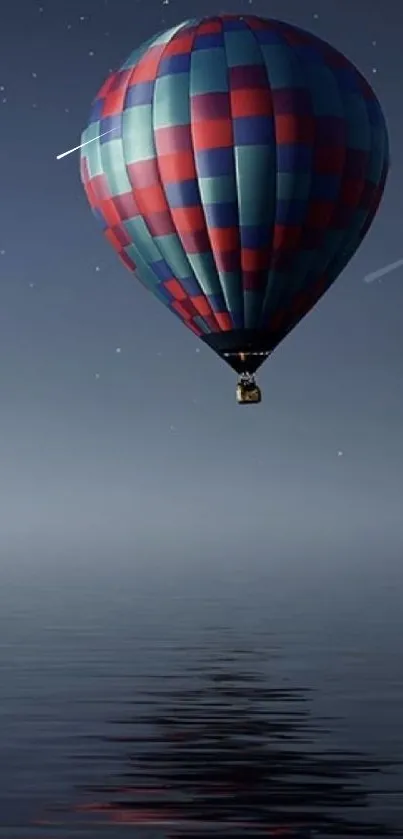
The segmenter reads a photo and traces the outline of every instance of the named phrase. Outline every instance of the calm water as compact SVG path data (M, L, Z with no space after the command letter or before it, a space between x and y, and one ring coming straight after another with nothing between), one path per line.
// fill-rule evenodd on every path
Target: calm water
M1 570L0 609L0 837L5 839L159 837L253 837L272 835L322 837L403 836L403 747L402 578L398 567L382 563L368 575L364 564L341 572L341 576L288 574L285 566L270 574L261 563L196 565L160 563L140 572L133 563L114 559L100 567L88 562L10 565ZM273 830L287 825L291 831L280 834Z

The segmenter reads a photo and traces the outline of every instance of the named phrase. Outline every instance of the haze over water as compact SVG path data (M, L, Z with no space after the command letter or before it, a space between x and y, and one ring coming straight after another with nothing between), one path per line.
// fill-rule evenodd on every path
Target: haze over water
M403 685L401 655L403 585L399 565L390 560L363 574L363 562L341 568L340 576L296 573L296 565L258 561L252 557L172 562L169 575L156 560L147 567L127 556L100 563L66 556L56 572L50 561L2 567L0 594L0 731L0 836L9 839L125 837L268 836L268 826L310 826L313 836L403 836L403 775L399 762L403 753Z

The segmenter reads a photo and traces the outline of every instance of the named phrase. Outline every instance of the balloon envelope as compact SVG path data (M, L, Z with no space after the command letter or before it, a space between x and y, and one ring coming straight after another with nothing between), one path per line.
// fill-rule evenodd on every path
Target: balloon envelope
M334 282L364 238L381 200L388 169L388 139L384 117L372 89L354 66L327 43L287 23L250 16L226 15L184 22L136 49L122 67L108 78L95 99L82 142L104 135L81 150L81 177L91 206L107 238L128 268L167 307L236 370L253 372Z

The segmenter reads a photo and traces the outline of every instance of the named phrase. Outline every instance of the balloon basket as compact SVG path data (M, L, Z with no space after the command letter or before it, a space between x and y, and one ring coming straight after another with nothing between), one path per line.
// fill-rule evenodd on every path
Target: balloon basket
M236 400L238 405L255 404L259 404L262 400L261 390L256 383L253 376L244 375L239 379L236 390Z

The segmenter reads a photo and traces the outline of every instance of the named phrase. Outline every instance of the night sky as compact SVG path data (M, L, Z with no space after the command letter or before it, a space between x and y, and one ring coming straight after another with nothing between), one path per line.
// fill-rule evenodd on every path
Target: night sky
M139 563L182 557L189 564L252 553L261 560L309 563L314 556L330 563L398 555L403 545L401 518L403 487L403 266L372 284L363 282L367 275L402 258L403 117L401 103L403 6L396 0L317 0L313 3L296 0L236 0L222 7L209 0L16 0L2 4L0 20L1 209L0 270L1 435L0 440L0 552L6 565L11 557L24 564L37 556L135 555ZM259 375L264 400L261 406L242 410L234 403L235 374L134 280L103 237L91 213L79 177L79 153L56 162L56 155L78 144L93 99L110 70L120 65L137 45L157 31L191 17L221 11L246 12L277 17L313 31L347 55L373 85L388 120L391 148L391 172L378 216L358 253L327 295L266 362Z

